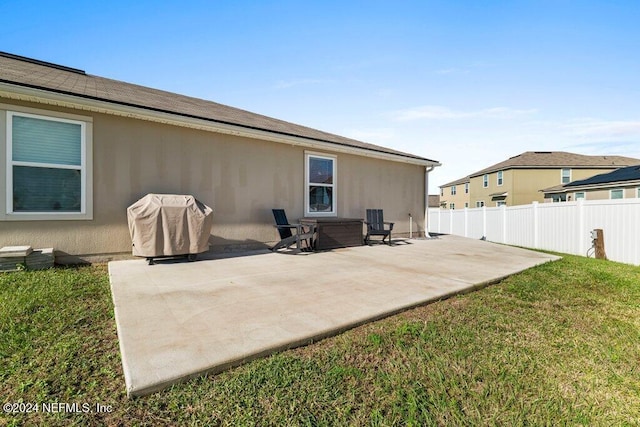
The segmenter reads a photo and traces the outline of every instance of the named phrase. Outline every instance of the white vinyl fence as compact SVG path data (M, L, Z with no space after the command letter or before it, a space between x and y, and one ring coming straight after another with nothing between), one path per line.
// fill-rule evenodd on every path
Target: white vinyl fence
M452 234L477 239L484 237L489 241L507 244L585 256L592 245L590 231L596 229L603 229L606 253L609 260L632 264L640 265L640 198L616 200L580 200L572 202L551 203L524 205L508 207L482 208L452 210L433 208L428 211L428 231L432 233Z

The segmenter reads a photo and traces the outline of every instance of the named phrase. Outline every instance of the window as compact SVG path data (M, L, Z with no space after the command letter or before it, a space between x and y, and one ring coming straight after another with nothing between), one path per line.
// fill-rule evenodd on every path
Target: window
M464 207L467 208L469 207L469 203L467 202L465 202Z
M571 169L567 168L563 168L561 172L561 183L564 184L571 182Z
M449 209L454 210L455 210L455 203L450 203L449 205Z
M454 184L451 188L451 195L455 195L457 194L456 187Z
M575 195L574 196L575 200L581 199L585 199L585 192L577 192L573 194Z
M502 186L503 184L503 171L498 171L497 174L497 184L498 186Z
M610 191L610 199L623 199L624 197L623 190L621 189L615 189Z
M87 160L91 153L91 122L72 119L61 113L60 118L26 112L7 111L6 116L6 143L7 163L5 205L3 219L36 220L59 219L92 219L91 186L91 172L87 165Z
M484 201L476 201L476 206L477 208L482 207L484 207L485 206Z
M497 201L496 204L497 207L504 206L506 206L506 202L504 201Z
M469 192L469 183L465 183L465 194L468 194ZM640 192L640 189L639 190Z
M306 155L306 180L305 203L305 215L318 216L336 216L337 212L336 203L336 156L309 154Z
M640 187L638 188L637 189L637 193L636 197L640 198Z
M564 202L567 200L566 195L567 194L556 194L552 195L552 201L553 203Z
M440 196L444 196L444 188L442 188L441 187Z
M487 188L488 186L488 174L484 174L483 177L483 188Z

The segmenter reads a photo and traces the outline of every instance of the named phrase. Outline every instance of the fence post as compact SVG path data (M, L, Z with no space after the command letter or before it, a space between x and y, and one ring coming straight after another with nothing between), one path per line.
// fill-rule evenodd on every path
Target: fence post
M465 207L464 210L464 237L468 237L468 208Z
M502 219L502 243L505 244L507 243L507 224L506 209L506 205L502 205L501 207Z
M585 250L585 238L586 230L584 230L584 199L578 199L577 202L576 207L578 210L578 243L579 247L573 252L578 255L582 255Z
M533 213L533 232L534 236L533 247L539 249L538 220L538 203L537 201L533 201L532 205Z
M486 240L487 236L487 223L486 210L486 206L482 206L483 222L483 236Z

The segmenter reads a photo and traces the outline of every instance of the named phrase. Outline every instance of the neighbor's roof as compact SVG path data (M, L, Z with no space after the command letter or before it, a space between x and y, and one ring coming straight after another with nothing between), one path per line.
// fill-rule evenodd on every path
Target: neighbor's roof
M463 184L468 183L470 182L470 178L471 177L467 176L466 177L453 181L443 185L439 186L440 188L453 186L454 185L459 185Z
M104 101L119 106L136 107L156 112L167 113L185 118L200 119L210 122L236 126L288 136L300 137L305 139L385 154L389 154L439 165L437 161L344 137L209 101L87 74L82 70L0 52L0 82L55 93L74 96L97 101Z
M596 175L586 179L573 181L564 185L560 185L541 190L546 193L561 193L567 191L574 191L578 189L594 188L627 185L637 185L640 181L640 166L635 165L633 166L623 167L607 173Z
M627 166L640 164L640 159L618 156L591 156L559 151L546 152L538 151L529 151L513 157L484 169L471 174L470 177L478 176L502 170L513 169L533 169L556 168L607 168Z

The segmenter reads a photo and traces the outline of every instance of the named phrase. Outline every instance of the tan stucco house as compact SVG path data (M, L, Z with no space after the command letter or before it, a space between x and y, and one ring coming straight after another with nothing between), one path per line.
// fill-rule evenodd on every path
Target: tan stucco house
M398 235L409 234L409 212L413 217L413 233L424 233L429 171L440 165L437 161L359 141L203 100L91 75L85 71L0 52L0 246L19 245L56 248L57 259L111 257L132 252L127 223L126 208L147 193L190 194L214 209L214 223L210 243L214 250L264 246L278 239L270 209L285 208L290 220L318 216L363 218L366 208L382 208L388 221L394 221Z
M440 186L440 207L446 209L458 209L470 207L470 177L468 176Z
M544 201L544 194L539 190L551 187L566 184L573 181L585 179L604 172L609 172L624 166L636 165L640 164L640 159L618 156L593 156L557 151L531 151L515 156L469 175L469 207L473 208L485 206L490 207L505 205L509 206L527 204ZM447 195L451 188L451 183L441 187L442 193ZM457 186L461 185L456 181Z
M580 199L591 200L623 199L634 198L640 198L640 166L629 166L606 173L597 175L583 180L576 180L564 185L556 186L541 190L544 194L545 202L575 201Z

